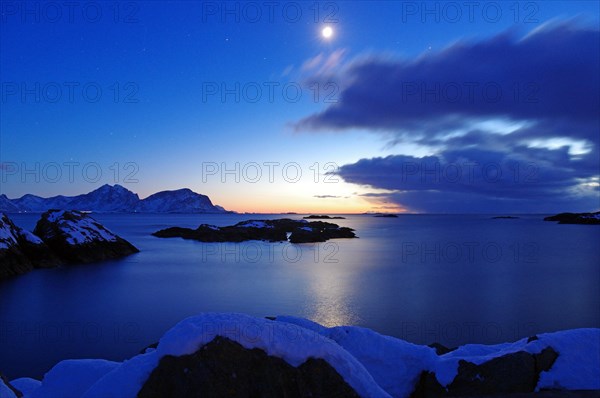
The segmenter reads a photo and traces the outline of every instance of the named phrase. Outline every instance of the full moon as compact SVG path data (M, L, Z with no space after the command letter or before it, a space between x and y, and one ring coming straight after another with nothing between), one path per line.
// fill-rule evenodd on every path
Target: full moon
M333 30L331 27L327 26L323 28L321 33L324 38L327 39L331 38L333 34Z

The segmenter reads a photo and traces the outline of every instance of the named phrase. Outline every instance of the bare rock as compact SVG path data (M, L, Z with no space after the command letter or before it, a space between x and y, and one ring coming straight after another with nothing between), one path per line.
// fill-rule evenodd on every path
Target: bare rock
M290 398L303 397L358 397L358 395L324 359L310 359L296 368L278 357L269 356L261 349L247 349L232 340L222 337L217 337L191 355L177 356L164 356L138 393L138 398L156 398L169 396L182 398L191 397L206 397L210 398L225 397L261 397L265 398L286 397Z
M36 268L45 268L57 266L62 263L59 259L41 239L30 232L18 227L4 214L0 213L0 279L26 273Z
M43 214L34 231L57 255L67 263L87 263L123 257L140 251L130 243L110 231L87 214L79 211L69 211L49 210Z

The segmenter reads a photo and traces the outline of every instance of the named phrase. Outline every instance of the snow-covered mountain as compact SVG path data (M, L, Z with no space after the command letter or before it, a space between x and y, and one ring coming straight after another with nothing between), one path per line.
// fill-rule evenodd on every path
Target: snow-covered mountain
M213 205L208 196L199 194L187 189L159 192L141 200L137 194L117 184L113 186L107 184L89 193L71 197L65 196L58 196L47 198L29 194L17 199L9 199L4 195L0 195L0 211L6 213L29 212L44 212L51 209L57 209L102 212L141 212L164 213L221 213L227 211L221 207Z
M17 211L38 212L44 212L50 209L64 209L75 197L68 197L60 195L55 197L45 198L30 194L27 194L20 198L11 201L18 207Z
M14 203L3 194L1 195L0 196L0 212L9 213L19 212L20 209L19 206Z
M103 212L128 212L133 211L140 200L138 195L119 185L109 186L111 185L104 185L99 188L87 194L76 196L68 204L68 208L76 210Z
M223 212L224 209L214 206L208 196L196 193L187 188L171 191L164 191L156 193L139 202L135 211L142 212L165 213L212 213Z

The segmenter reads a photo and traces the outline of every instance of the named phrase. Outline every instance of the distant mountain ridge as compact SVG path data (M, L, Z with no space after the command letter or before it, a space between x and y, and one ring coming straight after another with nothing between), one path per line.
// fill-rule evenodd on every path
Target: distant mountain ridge
M118 184L112 185L105 184L99 188L86 194L69 197L62 195L46 198L28 194L16 199L9 199L4 195L0 195L0 212L8 213L31 212L44 212L51 209L75 210L96 212L147 213L223 213L227 212L223 207L213 204L208 196L196 193L187 188L170 191L161 191L141 200L137 194Z

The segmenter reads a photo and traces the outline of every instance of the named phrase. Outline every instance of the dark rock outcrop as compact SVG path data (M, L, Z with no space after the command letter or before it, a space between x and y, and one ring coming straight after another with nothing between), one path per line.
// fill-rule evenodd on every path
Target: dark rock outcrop
M203 224L196 229L173 227L161 230L151 235L164 238L173 237L178 237L206 242L241 242L251 240L260 240L274 242L288 240L293 243L323 242L335 238L355 238L356 236L351 228L340 227L336 224L319 221L308 222L304 220L280 219L276 220L250 220L241 222L231 226L219 227L211 225Z
M374 217L387 218L397 218L399 217L395 214L389 214L385 213L387 214L375 214Z
M0 279L12 276L26 273L35 268L47 268L57 266L61 264L60 260L40 238L29 232L16 226L6 215L0 213Z
M596 212L594 213L561 213L553 216L545 217L543 221L558 221L558 224L579 224L596 225L600 225L600 212Z
M269 356L261 349L247 349L232 340L218 336L214 340L197 350L194 354L181 356L164 356L138 393L138 398L181 397L275 397L358 397L358 395L324 359L310 359L296 368L278 357Z
M549 370L559 355L551 347L547 347L540 354L532 354L522 351L495 358L479 365L463 360L459 361L458 373L452 382L445 388L439 384L434 374L430 372L423 372L411 397L443 397L460 396L460 397L534 392L538 382L540 373Z
M180 237L186 239L191 239L206 242L241 242L251 240L262 240L274 242L286 240L286 234L285 230L265 227L239 227L235 226L217 227L211 225L202 224L195 230L187 228L173 227L158 231L151 235L164 238L173 237Z
M439 343L431 343L433 344L429 344L428 346L435 349L437 355L442 355L446 354L455 350L457 348L449 348Z
M519 217L515 216L496 216L492 217L492 219L519 219Z
M111 232L87 214L77 211L67 211L51 210L44 213L36 225L34 232L66 263L87 263L123 257L140 251L125 240Z

